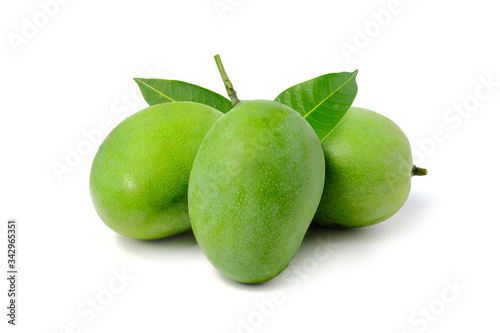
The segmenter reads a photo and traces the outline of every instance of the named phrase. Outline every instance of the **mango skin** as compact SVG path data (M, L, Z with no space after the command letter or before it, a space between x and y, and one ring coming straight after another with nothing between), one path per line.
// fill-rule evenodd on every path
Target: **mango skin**
M272 279L286 268L295 255L311 222L320 200L324 182L324 158L320 142L313 129L298 113L288 107L276 102L261 100L241 101L234 109L223 116L207 134L196 156L191 173L188 192L189 212L195 237L204 254L219 271L233 280L244 283L259 283Z
M322 198L314 219L314 223L327 227L338 228L357 228L371 225L384 221L399 211L407 199L410 191L413 164L410 144L405 134L396 124L387 118L375 112L363 108L351 107L334 131L322 142L325 156L326 168L325 186Z
M190 170L197 151L205 135L216 121L221 117L222 113L208 106L190 102L171 102L151 106L130 116L113 129L101 145L93 161L90 176L90 192L96 211L104 223L113 230L125 236L138 239L156 239L174 235L189 230L190 226L187 203L187 192Z

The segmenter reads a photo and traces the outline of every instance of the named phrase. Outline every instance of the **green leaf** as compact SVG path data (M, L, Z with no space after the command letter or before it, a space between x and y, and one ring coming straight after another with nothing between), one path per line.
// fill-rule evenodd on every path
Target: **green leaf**
M224 113L226 113L233 108L232 103L226 98L219 94L202 87L192 84L175 80L153 79L134 78L134 81L138 84L144 98L149 105L153 105L175 101L189 101L204 104L212 107Z
M283 92L274 100L288 106L300 113L309 123L316 133L322 142L334 129L351 106L356 96L358 88L355 80L358 70L351 73L346 72L326 74L293 86Z

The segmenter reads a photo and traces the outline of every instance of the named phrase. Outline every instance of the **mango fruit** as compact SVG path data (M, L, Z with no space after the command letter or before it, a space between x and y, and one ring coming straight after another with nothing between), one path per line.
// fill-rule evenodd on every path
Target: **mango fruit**
M406 136L400 128L389 119L375 112L363 108L351 107L332 133L322 143L325 156L326 170L325 185L322 198L314 219L315 223L323 226L337 228L354 228L368 226L384 221L399 211L406 201L410 192L412 175L427 174L425 169L416 168L413 164L410 144Z
M171 102L152 106L136 113L126 119L110 132L100 147L93 161L90 176L90 192L95 209L104 223L113 230L125 236L138 239L157 239L181 233L190 229L187 199L188 182L192 164L198 149L205 135L216 121L221 117L222 113L211 107L193 102Z
M320 141L308 122L292 109L277 102L262 100L250 100L240 102L214 125L204 139L195 158L190 176L188 194L189 212L195 237L202 250L211 263L222 273L233 280L244 283L259 283L272 279L285 269L296 254L318 206L324 185L325 163Z

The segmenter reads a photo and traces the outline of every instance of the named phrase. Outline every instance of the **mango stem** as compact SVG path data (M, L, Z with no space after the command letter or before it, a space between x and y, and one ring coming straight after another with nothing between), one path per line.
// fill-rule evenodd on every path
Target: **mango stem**
M427 169L424 168L420 168L414 165L412 171L412 176L423 176L428 174L428 173Z
M220 57L218 53L217 55L214 56L218 69L222 78L227 91L228 96L229 96L232 103L233 107L241 101L237 98L237 94L225 70Z

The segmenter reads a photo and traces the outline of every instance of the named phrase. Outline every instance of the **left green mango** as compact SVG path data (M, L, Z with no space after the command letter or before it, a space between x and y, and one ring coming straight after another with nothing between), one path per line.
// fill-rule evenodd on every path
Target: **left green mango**
M100 147L93 161L90 176L90 192L96 211L105 224L115 231L125 236L138 239L157 239L185 232L191 228L188 212L187 193L190 172L197 151L206 134L212 126L223 114L214 108L198 103L181 101L151 106L129 117L119 124L106 138Z

